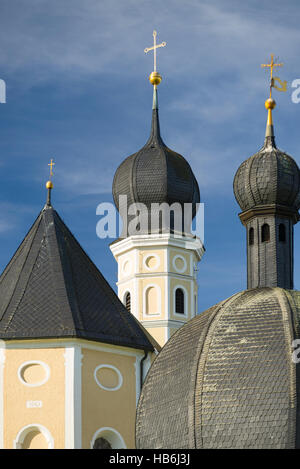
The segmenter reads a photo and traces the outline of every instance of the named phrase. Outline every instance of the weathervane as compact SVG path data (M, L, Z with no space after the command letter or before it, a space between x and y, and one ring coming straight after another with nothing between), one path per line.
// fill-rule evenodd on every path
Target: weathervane
M270 69L270 93L269 97L265 102L265 106L268 111L268 116L267 121L266 132L265 136L274 138L273 120L272 115L272 110L275 108L276 104L275 100L272 97L272 87L280 91L287 91L287 81L282 82L279 77L273 77L273 69L276 67L282 67L284 63L274 63L274 54L271 54L271 62L267 64L262 64L261 67ZM275 81L279 81L278 82L282 87L275 85ZM273 144L274 146L274 141Z
M154 69L152 73L151 73L149 77L149 81L156 87L160 83L162 79L161 75L157 72L157 59L156 50L161 47L165 47L167 42L163 42L159 44L156 44L156 39L157 33L154 29L153 34L153 46L148 48L145 48L144 51L146 53L153 50L154 56Z
M278 90L279 91L287 91L287 81L282 82L280 78L278 77L273 77L273 69L276 67L282 67L284 63L275 63L274 60L274 54L271 54L271 62L268 64L262 64L261 67L266 68L266 67L270 68L270 95L269 99L272 99L272 88L274 88ZM278 81L278 82L281 86L282 87L277 86L274 81Z

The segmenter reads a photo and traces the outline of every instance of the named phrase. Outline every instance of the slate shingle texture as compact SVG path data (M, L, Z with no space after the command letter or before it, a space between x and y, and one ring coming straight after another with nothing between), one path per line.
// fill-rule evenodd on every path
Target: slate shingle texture
M197 316L177 331L166 344L154 362L147 376L138 405L136 425L136 443L138 449L147 448L181 449L188 448L299 448L299 393L300 387L298 367L292 359L292 340L299 338L300 320L300 292L275 287L247 290L237 294Z
M47 338L67 338L74 337L106 343L149 350L154 348L149 335L144 329L126 309L100 272L82 248L52 206L45 206L0 278L0 338L5 340Z
M119 199L120 195L126 195L128 206L134 203L144 203L149 210L152 203L165 203L172 204L178 202L183 206L184 203L190 203L195 204L200 202L200 194L197 181L189 164L184 157L170 149L165 145L161 137L159 123L158 109L153 109L152 114L152 120L151 133L147 142L143 148L134 154L125 159L118 168L115 174L113 184L113 195L115 204L120 212ZM193 209L194 215L197 207L193 205Z
M266 137L264 145L261 150L243 162L237 171L234 180L234 193L237 201L243 211L245 211L258 206L275 204L283 206L287 206L298 210L300 207L300 175L298 166L292 157L281 151L276 147L274 137Z

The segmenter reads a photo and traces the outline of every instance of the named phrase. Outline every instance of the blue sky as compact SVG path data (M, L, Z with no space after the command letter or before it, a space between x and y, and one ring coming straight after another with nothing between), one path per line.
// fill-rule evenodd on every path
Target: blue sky
M277 103L274 116L277 145L300 162L299 122L300 106L291 101L291 82L300 77L299 47L300 39L299 20L300 6L298 1L263 0L243 2L232 0L83 0L0 0L0 76L7 84L7 103L0 105L0 171L1 187L0 210L0 269L4 268L45 203L49 161L52 157L56 161L54 182L53 205L109 282L115 288L117 267L108 246L111 240L100 240L96 235L96 208L99 203L112 200L111 189L113 175L120 162L145 144L150 130L152 90L147 78L152 69L152 57L144 54L144 48L151 45L153 28L158 31L158 42L167 41L167 47L158 51L158 68L164 79L159 89L161 133L167 145L184 156L190 163L200 186L201 198L205 205L205 253L198 272L200 311L246 287L246 252L244 228L238 218L239 208L233 196L232 185L234 175L241 162L257 151L263 143L266 120L264 102L268 95L268 76L260 66L274 53L285 65L278 75L288 81L288 93L273 92ZM300 227L295 226L295 289L300 287L299 251L300 247Z

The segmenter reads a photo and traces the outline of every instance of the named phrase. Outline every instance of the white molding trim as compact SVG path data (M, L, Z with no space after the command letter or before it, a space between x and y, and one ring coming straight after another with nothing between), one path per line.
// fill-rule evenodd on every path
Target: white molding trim
M170 318L169 317L170 298L170 279L169 277L165 277L165 283L164 287L165 291L164 292L165 296L165 300L164 311L165 309L163 316L166 319Z
M19 379L22 384L29 387L36 387L41 386L47 382L49 380L50 376L50 369L49 365L42 361L36 360L28 360L30 361L23 362L19 367L17 373ZM42 381L35 383L29 384L31 383L26 383L23 379L21 375L22 369L29 365L34 365L36 364L40 365L44 368L45 372L45 377Z
M192 318L195 317L196 313L195 302L195 291L194 293L195 287L195 282L191 282L191 312L191 316Z
M4 369L6 356L5 351L5 343L3 347L0 343L0 345L0 449L4 449Z
M194 265L193 256L194 258L192 251L190 254L190 276L194 277Z
M140 316L139 305L139 299L138 295L139 289L139 284L137 279L135 279L134 282L134 289L135 295L134 293L134 298L132 298L133 306L133 310L132 312L139 321Z
M14 439L13 445L14 449L22 449L22 445L27 435L32 431L37 430L41 432L45 438L48 444L48 449L54 449L54 440L51 434L47 428L40 424L33 423L26 426L21 429L18 433L15 440Z
M127 448L123 438L119 432L113 428L109 427L102 427L95 432L90 443L90 448L93 449L94 444L97 438L100 437L107 439L111 445L113 449L125 449Z
M83 356L81 346L76 344L74 348L75 355L74 360L74 422L74 444L75 449L82 449L82 360Z
M82 357L80 345L77 344L69 347L66 347L64 356L65 358L65 449L81 449L81 431L82 421L81 408L82 404L81 395L81 364Z
M143 289L142 298L143 312L143 316L142 314L143 319L146 319L150 317L156 316L160 316L161 314L161 290L160 286L154 283L150 283L152 284L147 284ZM147 314L146 309L146 297L147 291L149 288L153 288L153 286L156 289L157 293L157 297L158 311L157 313Z
M175 327L181 327L184 323L185 325L186 321L173 320L169 319L171 320L163 320L145 321L141 321L141 323L144 327L148 329L151 328L155 328L166 327L166 328L170 327L174 328Z
M151 353L148 353L143 365L143 376L141 376L141 361L145 359L145 355L136 358L136 360L134 364L135 368L136 384L136 406L137 406L139 399L141 391L141 379L143 383L144 382L147 372L148 372L151 365Z
M119 369L112 365L108 364L101 364L96 367L94 371L94 378L98 386L104 390L109 391L115 391L119 390L122 386L123 382L123 377ZM112 369L117 374L118 378L118 385L112 388L107 387L102 384L101 383L98 378L97 375L98 370L102 369L103 368Z
M180 284L176 284L173 288L173 313L174 317L181 318L188 318L188 293L187 288ZM184 293L184 314L176 313L176 290L178 289L182 289Z
M146 247L148 246L152 248L160 246L169 246L180 247L185 249L194 251L200 261L205 251L204 246L199 238L191 236L191 237L186 236L184 237L174 237L174 235L168 234L162 234L158 236L157 234L149 235L138 235L132 236L122 239L114 244L110 245L110 249L115 257L130 250L134 248L141 247Z
M178 254L173 257L172 264L173 267L176 272L181 274L187 270L187 262L183 255ZM176 260L179 259L183 261L183 266L180 270L176 265Z
M152 363L151 362L151 358L149 354L148 355L144 363L143 370L143 384L145 380L147 376L147 375Z
M73 338L69 340L64 338L64 339L54 341L50 339L45 339L29 341L15 341L11 340L9 344L5 347L8 349L28 349L51 348L60 348L79 347L83 347L88 349L101 351L111 353L117 354L118 355L139 356L144 353L139 349L134 349L130 347L121 346L117 345L113 346L109 344L101 343L90 341L83 339L75 339Z

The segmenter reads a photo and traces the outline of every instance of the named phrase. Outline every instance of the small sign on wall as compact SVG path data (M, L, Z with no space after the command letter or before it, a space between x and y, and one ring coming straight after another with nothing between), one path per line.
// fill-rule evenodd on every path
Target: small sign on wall
M30 400L32 401L27 401L26 403L26 407L29 408L41 408L42 406L42 401L36 401Z

